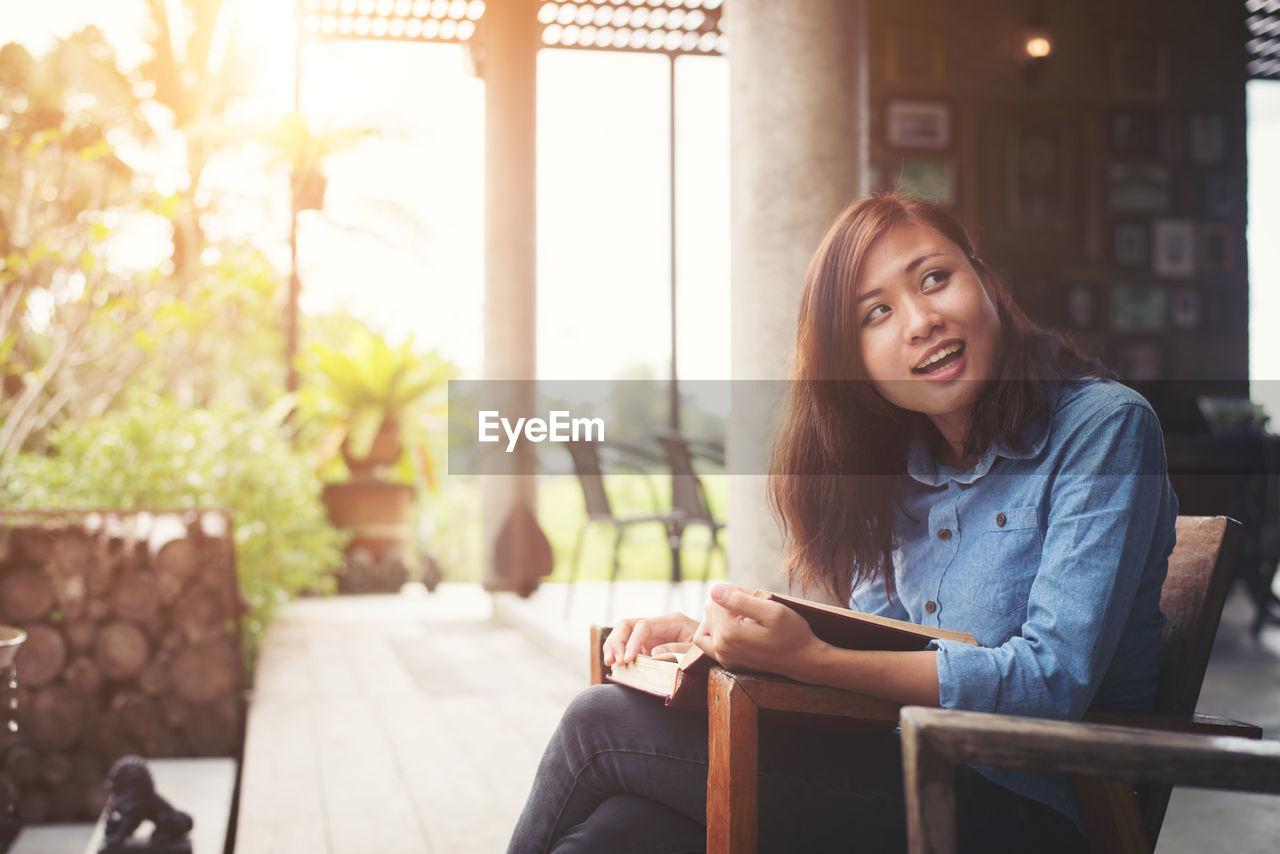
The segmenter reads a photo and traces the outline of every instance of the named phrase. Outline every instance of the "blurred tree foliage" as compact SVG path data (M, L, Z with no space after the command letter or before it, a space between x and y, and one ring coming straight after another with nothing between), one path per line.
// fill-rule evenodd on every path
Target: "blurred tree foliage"
M200 257L208 243L202 215L216 202L217 187L207 179L205 170L220 148L240 142L235 133L229 133L224 115L247 90L253 65L251 56L241 55L235 35L235 4L216 0L145 0L151 23L147 41L152 53L138 70L152 101L166 108L168 119L184 141L186 179L173 197L170 215L173 227L172 256L172 279L181 294L197 279Z
M21 450L44 451L47 431L67 421L84 421L109 410L132 383L170 394L193 406L224 398L267 405L281 394L280 275L252 245L203 246L180 284L164 248L172 247L181 200L157 193L149 176L135 170L126 159L155 140L134 86L116 67L111 49L96 30L88 29L65 40L38 61L16 43L0 47L0 354L4 377L0 395L0 480Z
M47 428L68 417L86 417L103 410L131 377L134 364L117 358L121 347L146 321L149 312L147 290L156 276L135 274L107 261L106 245L124 210L144 212L152 199L136 188L134 170L116 154L119 139L146 137L148 128L136 120L137 102L127 81L116 69L111 50L96 30L86 30L64 41L39 61L15 43L0 48L0 354L3 367L3 394L0 401L0 481L20 449Z
M280 421L291 402L286 397L272 410L260 411L227 402L196 410L135 388L117 410L83 424L67 423L49 435L50 454L22 454L0 486L0 505L18 508L176 509L218 507L232 510L240 590L250 606L244 621L247 660L252 664L264 627L278 606L298 591L332 592L332 569L339 565L345 537L328 525L318 496L320 485L307 460L284 439Z
M306 459L292 448L282 414L297 402L284 395L283 276L255 244L209 239L206 216L224 202L205 169L218 152L244 143L225 119L253 63L236 57L229 19L220 0L147 0L153 19L150 58L138 69L121 70L110 45L95 28L78 32L38 59L17 43L0 46L0 507L229 507L235 514L241 590L251 604L247 636L255 639L279 601L300 589L328 590L344 537L328 524L318 499L320 486Z

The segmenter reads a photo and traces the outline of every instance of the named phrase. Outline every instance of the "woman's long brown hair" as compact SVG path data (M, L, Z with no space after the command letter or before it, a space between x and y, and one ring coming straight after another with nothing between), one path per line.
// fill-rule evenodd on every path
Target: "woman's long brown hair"
M893 509L911 435L921 433L937 451L944 443L927 417L890 404L871 386L860 358L859 329L853 303L855 283L872 245L895 225L912 220L933 228L965 252L997 310L1002 330L995 373L977 400L964 446L965 457L982 453L993 440L1022 449L1023 429L1032 422L1047 422L1052 404L1046 381L1110 375L1099 361L1086 358L1066 336L1036 327L1014 303L1000 280L976 254L970 235L951 214L930 202L884 192L853 203L842 212L823 239L806 272L790 381L782 419L773 448L768 490L769 505L782 528L788 551L785 566L790 579L805 588L825 590L844 604L855 586L881 578L892 596L891 553L894 547Z

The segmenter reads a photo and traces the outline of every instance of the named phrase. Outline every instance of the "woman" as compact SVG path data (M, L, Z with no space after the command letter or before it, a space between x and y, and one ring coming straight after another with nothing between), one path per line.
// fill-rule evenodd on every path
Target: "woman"
M1161 628L1159 597L1173 543L1177 505L1166 476L1161 427L1148 404L1055 334L1035 328L1014 305L961 226L940 207L886 193L855 203L842 213L821 243L806 276L789 397L773 458L769 497L786 534L789 576L809 588L824 588L856 609L975 634L980 647L938 640L921 652L840 650L819 641L794 611L725 584L714 589L702 623L679 614L619 623L604 650L607 665L696 644L727 666L751 668L914 704L1079 720L1090 703L1147 708L1154 698ZM653 698L611 684L593 687L574 700L547 748L510 851L702 851L707 752L705 716L669 711ZM847 737L778 726L760 735L760 838L762 850L896 851L906 848L900 754L896 736ZM960 848L975 851L1085 851L1074 797L1062 778L966 767L958 780Z

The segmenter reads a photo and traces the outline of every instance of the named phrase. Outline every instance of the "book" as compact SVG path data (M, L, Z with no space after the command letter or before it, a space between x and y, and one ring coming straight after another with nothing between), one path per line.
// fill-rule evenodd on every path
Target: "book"
M977 645L974 636L967 632L930 627L896 619L859 612L763 590L756 590L754 596L778 602L794 610L806 619L815 635L821 640L838 648L901 651L923 650L931 640L942 639ZM695 646L683 654L641 655L627 665L606 667L605 679L663 698L669 707L697 710L706 708L707 674L715 663L712 657Z
M606 667L605 679L663 698L669 707L695 710L706 709L707 675L715 661L698 647L692 647L682 655L673 653L657 656L639 655L629 664Z

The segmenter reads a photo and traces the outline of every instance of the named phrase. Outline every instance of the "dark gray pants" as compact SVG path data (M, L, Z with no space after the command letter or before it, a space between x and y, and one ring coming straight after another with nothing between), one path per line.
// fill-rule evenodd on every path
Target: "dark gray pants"
M669 710L657 699L614 684L589 687L569 705L542 758L530 796L512 837L508 854L532 852L625 852L667 854L704 851L708 753L706 715ZM760 736L759 839L762 852L904 852L906 839L900 745L897 734L852 735L765 724ZM1000 787L964 767L957 780L958 828L961 852L1084 852L1088 845L1073 823L1055 810Z

